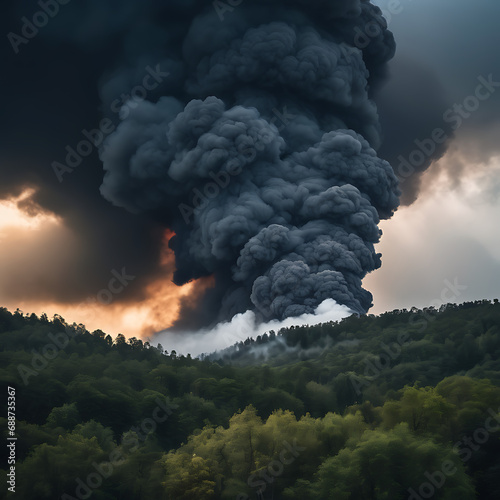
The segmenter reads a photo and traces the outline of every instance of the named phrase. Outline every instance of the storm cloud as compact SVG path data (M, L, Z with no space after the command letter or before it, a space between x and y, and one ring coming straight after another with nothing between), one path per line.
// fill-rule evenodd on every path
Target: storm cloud
M500 91L490 83L481 92L481 101L475 101L476 90L482 79L500 85L500 68L494 48L500 43L500 33L497 27L500 11L500 4L494 0L485 0L479 3L466 0L432 0L406 1L374 0L385 14L398 42L397 56L389 63L387 84L379 88L374 97L379 109L383 132L383 142L378 155L388 160L401 180L402 205L410 205L418 198L420 191L432 186L439 175L447 175L450 188L456 188L467 179L471 167L480 163L488 165L492 158L500 154L498 135L500 128ZM447 151L458 152L461 161L439 161ZM440 128L444 133L447 140L437 142L432 139L433 131ZM434 149L429 146L426 152L417 144L427 140L432 140ZM427 186L421 186L423 175L426 171L429 179L434 178Z

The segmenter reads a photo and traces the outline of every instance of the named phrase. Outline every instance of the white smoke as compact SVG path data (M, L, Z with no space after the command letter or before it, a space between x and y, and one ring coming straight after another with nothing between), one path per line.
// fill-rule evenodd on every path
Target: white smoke
M187 355L198 356L203 353L209 353L226 348L240 341L244 341L248 338L254 338L272 330L277 332L282 328L297 326L314 325L334 321L338 321L353 314L348 307L338 304L332 299L325 299L316 309L314 313L306 314L296 317L289 317L282 321L272 320L268 322L257 324L255 313L250 311L234 316L230 322L221 322L212 329L205 329L195 332L187 332L177 333L171 330L167 330L157 333L154 338L154 344L159 343L170 352L174 349L178 355Z

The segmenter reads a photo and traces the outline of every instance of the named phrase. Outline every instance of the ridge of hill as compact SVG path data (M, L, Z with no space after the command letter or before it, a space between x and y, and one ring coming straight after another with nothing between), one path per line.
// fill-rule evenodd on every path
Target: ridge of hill
M273 498L277 500L347 498L358 500L373 498L373 488L390 499L427 498L429 483L438 499L497 499L500 494L500 425L484 435L485 422L500 422L500 304L498 300L445 305L438 311L432 308L395 311L378 316L349 317L337 323L291 328L240 343L199 360L169 352L136 338L112 337L99 330L88 332L83 325L69 324L57 314L53 319L0 309L0 382L14 391L16 406L16 469L19 497L28 500L84 498L75 492L90 492L97 500L155 498L168 500ZM284 442L288 443L287 462L277 462ZM111 454L120 455L120 466L109 468ZM99 487L87 478L101 473ZM7 434L7 419L1 416L0 427ZM456 472L446 475L441 466L445 463ZM2 399L2 415L7 415L7 398Z

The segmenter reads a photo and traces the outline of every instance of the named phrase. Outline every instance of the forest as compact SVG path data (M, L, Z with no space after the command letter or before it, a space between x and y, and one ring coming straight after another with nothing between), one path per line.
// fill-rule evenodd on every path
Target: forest
M377 316L352 316L339 322L274 331L223 350L194 358L137 338L113 337L100 330L90 332L81 324L71 324L58 315L51 318L0 308L0 378L4 392L0 419L4 445L12 431L17 438L9 462L2 463L2 478L15 466L15 492L8 497L26 500L82 499L111 500L313 499L358 500L440 499L491 500L500 498L500 302L487 300L425 309L397 310ZM15 393L15 421L8 419L7 395Z

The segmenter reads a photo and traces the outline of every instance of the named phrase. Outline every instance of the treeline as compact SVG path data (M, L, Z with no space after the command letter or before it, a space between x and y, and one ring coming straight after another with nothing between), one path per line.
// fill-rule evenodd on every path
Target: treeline
M16 388L17 444L17 490L19 498L40 500L57 498L152 499L389 499L422 498L433 488L433 498L497 499L500 493L500 440L496 425L500 430L500 304L483 301L440 309L396 311L377 317L350 317L338 323L287 329L236 345L222 353L195 360L136 339L112 338L101 331L88 332L83 325L68 325L63 318L29 315L0 308L0 379L4 385ZM6 418L2 418L2 431L7 430ZM4 397L2 414L8 414Z

